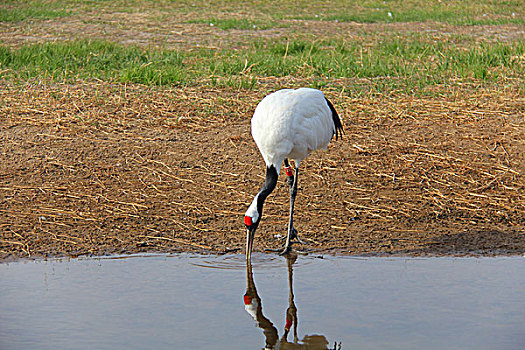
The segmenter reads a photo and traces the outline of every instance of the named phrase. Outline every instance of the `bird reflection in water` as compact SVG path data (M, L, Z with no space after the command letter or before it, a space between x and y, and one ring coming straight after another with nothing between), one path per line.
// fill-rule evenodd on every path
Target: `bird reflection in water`
M287 261L289 289L289 305L286 311L286 319L283 336L279 340L278 330L271 321L271 320L264 316L262 308L262 301L257 292L253 276L251 261L247 260L246 270L247 282L247 289L244 298L245 309L252 317L256 321L257 327L262 328L265 338L265 349L297 349L330 350L328 341L323 335L307 335L299 342L297 332L298 319L296 306L294 302L293 283L293 265L298 257L294 254L290 254L286 257ZM292 342L288 341L290 330L292 330L293 338ZM335 344L333 349L341 349L340 345Z

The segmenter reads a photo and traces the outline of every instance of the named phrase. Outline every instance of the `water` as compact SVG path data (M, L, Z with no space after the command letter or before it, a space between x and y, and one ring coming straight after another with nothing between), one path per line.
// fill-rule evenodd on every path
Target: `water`
M474 258L326 258L300 257L294 261L271 255L255 254L251 271L247 271L243 255L201 256L183 254L170 256L152 255L117 258L28 261L0 264L0 349L252 349L275 346L284 349L316 348L367 349L525 349L525 257ZM290 327L286 342L282 339L287 321ZM294 347L294 325L299 346Z

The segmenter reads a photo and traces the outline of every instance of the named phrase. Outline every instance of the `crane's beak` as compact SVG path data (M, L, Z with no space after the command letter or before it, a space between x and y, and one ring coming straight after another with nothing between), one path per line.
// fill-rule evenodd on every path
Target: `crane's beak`
M251 255L254 237L255 232L255 228L249 229L251 228L247 228L246 248L246 258L247 260L251 260Z

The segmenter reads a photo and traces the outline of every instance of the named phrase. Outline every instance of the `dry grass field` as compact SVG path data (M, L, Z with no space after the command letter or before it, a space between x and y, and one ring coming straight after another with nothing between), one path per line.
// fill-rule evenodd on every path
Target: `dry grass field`
M304 161L296 209L296 228L308 245L302 248L321 253L437 255L446 254L521 254L525 253L525 15L518 1L496 6L491 2L424 2L370 1L358 6L352 2L289 2L230 2L224 1L154 2L144 1L50 1L45 3L8 1L0 6L0 259L23 257L97 255L113 253L193 251L222 253L243 251L245 232L242 216L264 179L264 164L250 135L250 119L257 102L271 91L287 87L311 86L322 89L342 116L345 132L343 139L331 143L327 152L316 153ZM269 200L253 248L258 251L281 246L278 237L286 232L288 208L287 187L283 178Z

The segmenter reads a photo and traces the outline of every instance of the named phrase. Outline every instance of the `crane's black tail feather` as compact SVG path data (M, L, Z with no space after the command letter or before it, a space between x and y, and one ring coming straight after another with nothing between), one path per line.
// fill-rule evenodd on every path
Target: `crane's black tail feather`
M337 141L340 135L341 139L344 132L340 117L339 116L332 103L325 97L325 99L332 113L333 123L334 121L335 130L334 134Z

